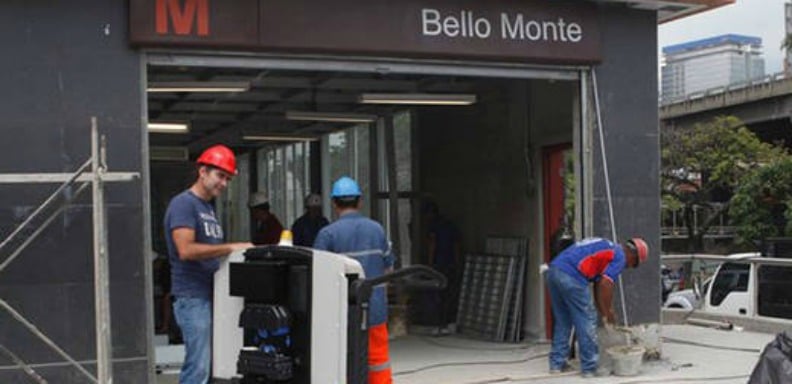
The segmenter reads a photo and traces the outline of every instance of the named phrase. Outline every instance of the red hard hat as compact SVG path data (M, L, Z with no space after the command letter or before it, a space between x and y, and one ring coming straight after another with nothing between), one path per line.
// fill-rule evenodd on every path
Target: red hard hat
M201 164L213 166L229 173L233 175L237 175L236 160L233 151L224 145L215 145L205 150L200 156L197 161L198 164Z
M628 247L630 247L638 257L640 264L644 263L648 258L648 246L645 241L641 238L636 237L629 240L627 242Z

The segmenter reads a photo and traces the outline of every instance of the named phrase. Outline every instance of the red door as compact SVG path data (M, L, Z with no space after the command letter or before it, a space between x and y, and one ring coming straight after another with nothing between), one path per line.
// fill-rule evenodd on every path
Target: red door
M543 194L544 216L544 262L548 264L555 255L551 255L552 243L557 240L556 234L562 227L564 218L565 200L575 196L565 196L565 179L566 169L565 156L572 147L571 143L566 143L543 148ZM552 335L552 318L549 293L545 291L545 298L546 334L549 339Z

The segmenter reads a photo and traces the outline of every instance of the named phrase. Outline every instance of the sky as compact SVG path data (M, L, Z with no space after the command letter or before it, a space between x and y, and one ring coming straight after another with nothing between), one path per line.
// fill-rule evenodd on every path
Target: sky
M762 37L766 74L781 72L783 68L783 53L780 46L785 34L784 5L788 0L736 0L735 4L726 6L710 11L659 25L658 50L665 46L731 33Z

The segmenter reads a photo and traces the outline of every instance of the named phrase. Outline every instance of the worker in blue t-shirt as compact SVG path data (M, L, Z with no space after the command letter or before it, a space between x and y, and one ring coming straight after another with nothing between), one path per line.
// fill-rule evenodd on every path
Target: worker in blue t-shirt
M293 242L295 246L313 247L316 237L321 229L329 224L328 219L322 215L322 201L320 195L313 193L307 196L304 201L305 213L294 222L292 226L293 237Z
M362 193L357 183L349 177L342 177L333 184L331 196L338 219L320 230L314 243L314 248L346 255L358 261L363 268L367 279L379 277L391 270L394 262L383 228L380 224L362 215L359 211L361 204ZM387 313L387 300L384 286L376 286L373 291L370 300L368 328L369 344L368 362L369 366L369 384L392 384L388 348Z
M179 382L183 384L205 384L209 382L211 363L212 302L214 273L219 267L219 258L224 257L233 251L252 247L252 243L224 243L224 235L211 202L223 192L232 178L237 173L235 157L230 149L220 144L205 150L197 161L198 178L191 187L173 198L168 205L164 220L165 235L170 262L174 315L181 330L185 346L185 359L181 372Z
M614 324L615 320L612 304L613 290L614 284L625 267L635 268L648 259L648 246L642 238L633 238L620 245L601 238L589 238L580 241L563 250L550 264L546 277L550 294L553 319L553 336L549 362L551 373L559 373L568 369L567 360L569 353L569 340L572 327L576 328L580 349L581 371L584 377L590 377L595 375L598 363L598 350L596 329L597 323L596 313L598 311L606 326ZM589 283L594 283L594 303L589 290Z

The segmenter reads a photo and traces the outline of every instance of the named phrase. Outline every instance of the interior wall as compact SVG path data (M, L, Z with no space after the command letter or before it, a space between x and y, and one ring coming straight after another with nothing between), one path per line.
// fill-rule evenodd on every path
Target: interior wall
M530 238L536 240L531 242L531 258L529 263L525 309L526 319L525 329L528 334L540 339L545 337L546 317L546 297L544 280L538 271L544 260L545 243L544 218L545 213L542 182L544 175L542 174L543 164L542 154L545 147L572 142L574 129L574 105L576 98L578 83L568 81L564 82L543 80L534 80L528 90L528 101L527 105L529 126L531 134L531 153L535 178L533 195L537 197L531 201L532 209L536 213L531 217L533 224Z
M151 211L152 243L152 250L161 255L167 258L167 248L164 233L163 222L168 205L171 199L178 194L189 188L195 180L195 167L194 163L185 161L152 161L150 167L151 171L150 176L151 191L150 199Z
M82 0L59 2L10 0L0 2L0 42L7 53L0 63L0 108L2 139L0 143L0 173L72 172L90 157L90 117L96 115L101 132L108 136L107 163L110 171L142 172L142 75L140 54L129 48L127 40L127 3L121 0ZM0 274L0 297L14 307L64 350L91 371L95 370L95 340L92 227L92 205L89 187L87 193L58 217L24 253ZM130 184L108 183L105 195L108 217L111 317L115 383L146 383L154 369L149 347L148 307L150 299L146 295L148 252L143 249L143 184L139 180ZM0 235L7 236L58 186L53 184L26 184L0 187ZM0 343L28 364L63 362L62 358L0 308ZM76 369L64 363L35 368L49 383L76 383L89 382ZM0 383L26 383L32 380L4 354L0 353ZM17 242L2 251L0 258L6 259ZM69 188L60 197L75 193L75 188Z
M529 169L523 157L523 141L527 132L517 124L509 125L509 92L492 92L486 95L479 95L481 101L470 107L424 108L417 111L421 177L421 191L435 200L445 216L455 223L463 234L463 252L482 252L486 235L499 235L526 236L528 232L528 223L525 219L530 212L526 203L532 193L529 183Z
M416 111L421 192L437 201L443 214L456 224L463 236L463 253L483 252L487 235L527 237L531 246L526 284L526 330L530 336L542 337L544 333L543 282L538 272L542 257L541 237L542 215L540 193L541 145L572 140L572 91L576 88L569 82L495 80L485 80L489 92L479 95L480 101L472 107L423 108Z

